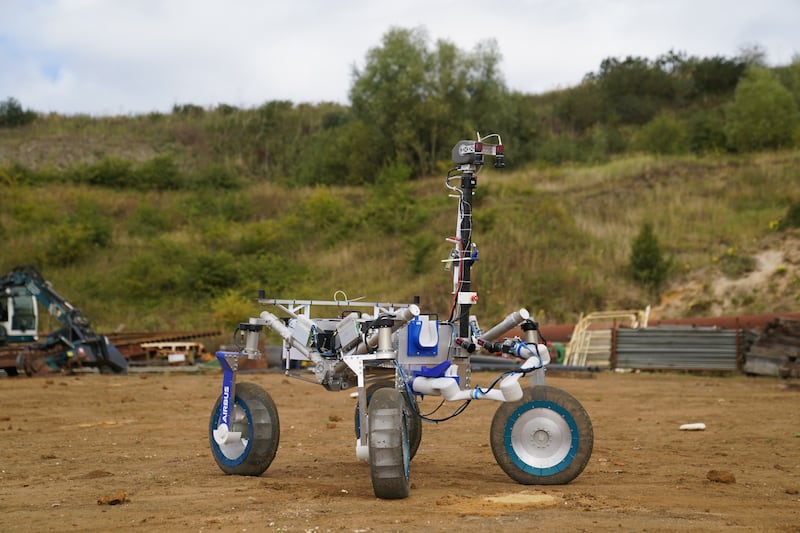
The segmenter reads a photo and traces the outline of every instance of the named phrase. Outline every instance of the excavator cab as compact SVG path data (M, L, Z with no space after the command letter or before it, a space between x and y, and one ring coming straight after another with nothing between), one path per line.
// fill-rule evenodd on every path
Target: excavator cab
M0 343L34 342L38 340L38 307L35 297L24 287L7 287L0 296Z

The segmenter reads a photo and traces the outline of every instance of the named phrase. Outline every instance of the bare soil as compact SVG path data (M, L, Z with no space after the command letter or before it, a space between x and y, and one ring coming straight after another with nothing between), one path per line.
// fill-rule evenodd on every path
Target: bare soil
M132 374L127 376L81 375L0 379L0 531L105 531L116 530L181 531L533 531L800 531L800 384L764 377L597 373L588 375L550 373L547 383L571 392L585 407L594 423L594 452L583 474L565 486L525 486L515 483L497 466L489 444L489 429L497 403L476 400L458 417L440 424L424 424L422 444L412 464L410 498L394 501L374 498L368 465L355 459L353 417L355 400L346 392L328 392L323 387L271 372L239 375L240 380L258 383L268 390L278 406L281 428L280 448L272 466L260 477L227 476L216 466L208 444L208 417L219 392L219 373ZM496 374L474 374L473 384L487 385ZM705 431L681 431L681 424L704 422Z
M661 295L659 303L652 308L651 318L681 318L697 314L697 309L701 309L704 316L734 316L744 314L797 311L800 303L800 232L793 230L770 235L762 240L761 249L751 255L754 262L752 270L735 279L730 278L713 268L704 269L689 279L676 279Z

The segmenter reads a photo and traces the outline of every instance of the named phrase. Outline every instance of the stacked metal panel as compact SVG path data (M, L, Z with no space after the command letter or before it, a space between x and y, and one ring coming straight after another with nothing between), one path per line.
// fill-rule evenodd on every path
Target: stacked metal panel
M616 334L615 360L611 366L622 369L668 369L737 371L739 348L738 330L703 327L675 326L661 326L637 329L618 328Z

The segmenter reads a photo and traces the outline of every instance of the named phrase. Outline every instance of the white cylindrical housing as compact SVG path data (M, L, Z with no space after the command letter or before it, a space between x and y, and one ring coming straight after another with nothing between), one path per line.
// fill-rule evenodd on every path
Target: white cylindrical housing
M390 327L381 327L378 331L378 348L377 353L381 355L393 355L392 342L392 331Z
M310 358L310 353L308 347L304 344L293 338L291 330L283 324L279 318L267 311L263 311L260 316L260 317L268 327L277 333L301 353L308 358Z
M416 304L412 304L405 308L401 308L396 314L396 319L395 324L392 328L393 331L404 325L414 318L420 314L420 309Z
M487 341L493 341L509 330L517 326L530 317L530 313L524 308L520 309L520 310L513 312L508 315L499 323L483 334L482 334L481 338Z
M249 357L255 357L260 354L259 347L260 332L261 326L258 326L258 330L251 330L247 331L245 342L245 348L242 352Z
M413 391L425 395L440 395L447 401L453 401L457 399L469 399L469 393L467 393L466 398L460 398L462 392L456 380L451 377L446 377L432 378L419 376L414 378L411 383Z

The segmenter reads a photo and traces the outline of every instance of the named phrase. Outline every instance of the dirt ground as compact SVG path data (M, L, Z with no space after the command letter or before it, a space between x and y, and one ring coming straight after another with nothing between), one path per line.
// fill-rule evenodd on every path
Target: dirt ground
M0 378L0 531L101 531L137 529L152 531L496 531L502 529L517 531L800 531L800 383L772 378L654 374L549 374L548 384L570 391L585 407L594 423L594 452L583 474L567 486L524 486L513 482L496 464L489 443L489 427L498 403L476 400L459 416L442 424L424 424L422 444L412 464L410 497L403 500L378 500L373 495L368 465L355 458L353 416L355 401L347 391L335 392L276 372L240 374L240 380L258 383L268 390L278 406L281 429L280 448L270 468L260 477L227 476L216 466L208 444L208 420L220 386L219 373L106 375ZM487 385L496 373L474 374L472 384ZM705 431L680 431L681 424L705 422Z

